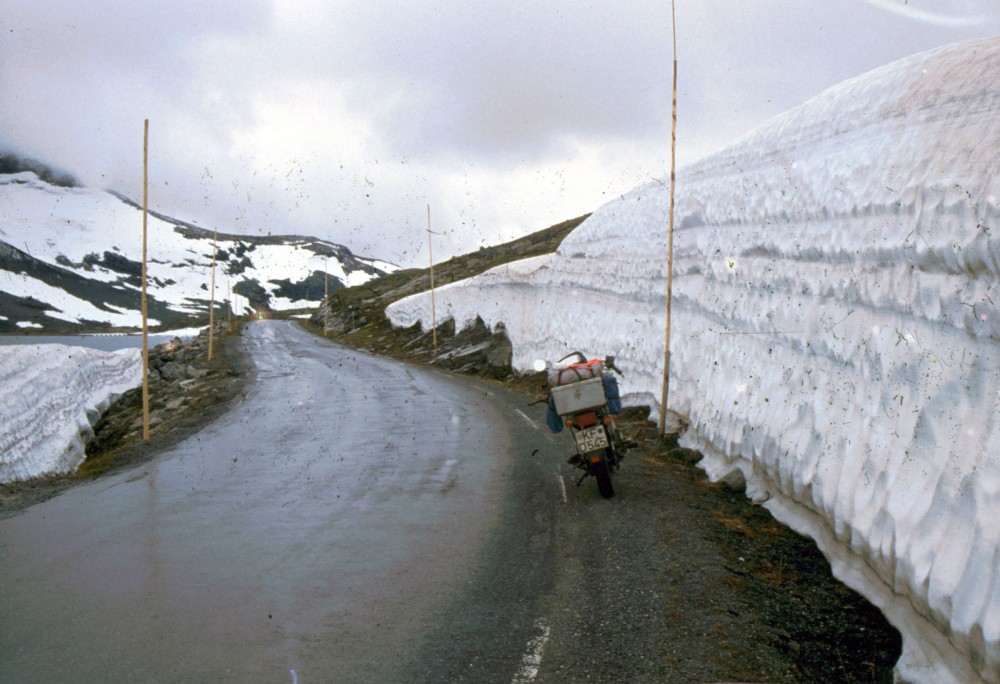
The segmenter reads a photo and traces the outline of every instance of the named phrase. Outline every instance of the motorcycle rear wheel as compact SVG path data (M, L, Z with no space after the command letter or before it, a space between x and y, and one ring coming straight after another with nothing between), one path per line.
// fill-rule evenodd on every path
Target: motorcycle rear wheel
M606 499L611 499L614 495L614 490L609 467L606 458L602 458L598 463L592 465L592 473L597 481L598 489L601 496Z

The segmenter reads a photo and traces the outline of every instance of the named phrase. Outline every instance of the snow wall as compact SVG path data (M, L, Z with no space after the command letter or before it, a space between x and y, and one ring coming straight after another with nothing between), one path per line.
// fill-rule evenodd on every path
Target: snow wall
M816 539L838 577L880 607L905 637L897 675L915 682L1000 681L1000 234L1000 38L922 53L840 84L677 175L669 407L691 423L684 440L707 455L701 464L712 478L744 478L750 495L786 523ZM555 359L576 348L596 357L614 353L623 369L626 403L651 405L657 416L663 366L668 183L655 181L601 207L563 242L556 254L514 263L436 290L438 321L453 317L460 329L479 316L490 326L503 322L514 347L514 367L528 370L534 358ZM430 325L430 300L426 293L394 303L386 312L396 326Z
M0 387L4 388L0 402L0 484L52 474L73 472L85 460L85 444L93 434L93 426L117 396L142 382L141 350L131 349L108 352L59 344L3 346L0 352Z

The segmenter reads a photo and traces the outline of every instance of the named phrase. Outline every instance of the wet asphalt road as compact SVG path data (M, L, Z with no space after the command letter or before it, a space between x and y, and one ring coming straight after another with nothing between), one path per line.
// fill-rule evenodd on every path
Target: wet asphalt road
M416 661L443 608L472 573L485 539L496 525L511 469L511 426L532 430L524 418L498 408L486 389L459 383L446 375L364 355L325 343L287 323L267 321L248 326L245 335L258 375L245 401L217 422L143 467L73 489L0 524L0 682L255 681L265 682L400 681L424 668Z
M568 445L546 433L540 409L492 387L340 348L281 321L250 324L243 334L258 374L245 400L215 423L139 468L74 488L0 524L0 682L218 681L255 682L532 681L536 662L552 644L552 618L545 615L557 578L556 518L565 507L568 478L559 474ZM571 490L572 498L603 505L593 486Z

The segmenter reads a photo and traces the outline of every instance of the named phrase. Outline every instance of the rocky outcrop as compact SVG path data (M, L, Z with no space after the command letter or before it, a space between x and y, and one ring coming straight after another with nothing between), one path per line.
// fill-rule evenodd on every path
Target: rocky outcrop
M208 329L203 330L196 338L186 342L176 338L150 349L148 363L150 422L150 435L162 435L177 427L189 427L195 424L204 411L237 395L246 381L245 373L234 366L224 351L223 326L219 325L215 334L215 347L212 361L208 361ZM88 459L142 439L143 422L141 386L125 392L95 424L95 437L88 443L86 451Z
M429 363L460 373L503 379L511 375L512 345L506 333L504 323L498 323L492 332L478 316L473 325L455 334L455 325L452 319L437 327L437 350L435 355L433 348L433 333L429 331L420 334L407 345L412 349L411 354L417 357L430 354Z

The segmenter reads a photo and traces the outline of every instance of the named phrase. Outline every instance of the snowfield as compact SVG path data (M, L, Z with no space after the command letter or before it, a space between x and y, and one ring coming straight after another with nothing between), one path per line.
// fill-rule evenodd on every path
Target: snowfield
M1000 214L1000 39L988 39L925 52L842 83L743 138L727 149L680 171L677 177L669 408L691 423L684 441L707 454L701 465L713 479L745 480L748 494L794 528L816 539L839 577L882 609L904 636L904 652L896 671L907 680L921 682L1000 681ZM503 321L513 344L515 368L530 370L533 358L555 359L575 349L618 356L627 403L658 407L663 368L668 183L647 184L602 207L565 240L555 255L526 260L436 290L437 322L453 317L459 330L480 315L489 327ZM393 304L386 313L399 326L431 323L430 297L424 292Z
M9 252L10 264L0 263L0 292L45 303L50 318L71 323L104 322L113 326L139 328L142 324L139 300L142 253L142 208L111 192L87 188L56 187L39 179L35 173L27 171L13 174L0 174L0 257ZM316 303L327 279L331 288L361 284L381 273L393 272L399 268L384 261L355 256L342 246L322 240L298 236L243 236L221 233L216 246L222 256L216 265L214 300L218 304L230 300L238 313L247 313L253 308L237 289L250 281L269 297L271 309L303 308ZM202 315L208 312L214 239L211 230L197 230L151 212L147 219L148 296L180 314ZM114 293L118 306L97 294L88 300L72 276L105 284L104 297ZM34 269L17 258L16 249L56 270L48 285ZM302 284L310 278L317 279L311 299L284 296L290 292L305 297L302 288L282 289L279 284ZM149 325L164 323L151 313Z
M0 484L45 475L73 472L85 460L85 443L93 433L93 426L115 398L129 389L142 383L142 362L140 349L131 349L109 352L59 344L3 346L0 355L0 387L4 388L0 406Z

